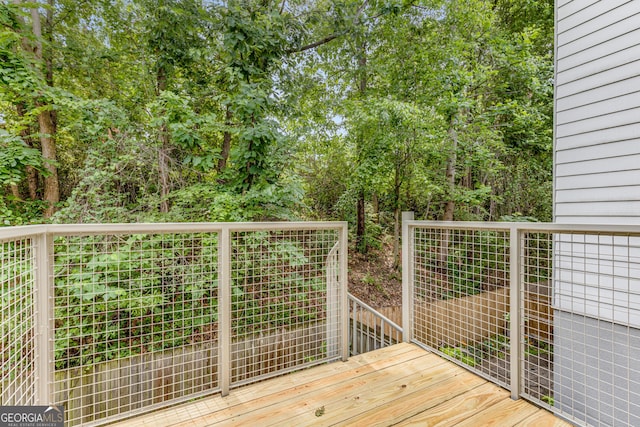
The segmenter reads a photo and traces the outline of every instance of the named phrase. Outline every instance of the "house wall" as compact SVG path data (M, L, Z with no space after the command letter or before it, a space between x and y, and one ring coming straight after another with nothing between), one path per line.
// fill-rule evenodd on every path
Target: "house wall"
M558 0L557 4L555 164L555 220L561 223L640 223L640 2L625 0Z
M640 224L640 0L556 0L556 38L554 198L554 220L559 223ZM630 237L559 235L555 242L554 285L554 402L560 411L590 425L640 426L640 239Z

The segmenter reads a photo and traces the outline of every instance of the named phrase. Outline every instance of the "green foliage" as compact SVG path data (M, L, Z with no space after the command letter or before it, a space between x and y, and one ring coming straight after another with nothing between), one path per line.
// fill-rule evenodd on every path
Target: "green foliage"
M472 367L476 367L477 361L473 355L468 354L466 350L460 347L440 347L439 351L446 355L450 357L458 360Z
M39 151L30 147L20 138L11 134L4 129L0 129L0 185L17 185L24 177L26 173L26 168L29 166L44 171L44 162Z
M38 39L30 33L30 10L15 3L0 7L1 112L8 133L38 149L35 116L44 104L55 111L60 188L65 207L57 221L82 221L179 220L282 218L300 217L355 220L354 202L363 194L370 214L383 219L380 225L387 230L396 210L413 210L426 219L442 218L447 202L455 203L455 219L491 220L516 213L544 220L551 219L551 151L553 4L549 1L433 1L415 5L405 2L260 2L249 0L209 3L192 0L137 1L126 5L89 1L80 7L68 2L55 2L50 38ZM30 221L39 205L16 204L5 184L2 210L11 223ZM2 182L17 181L21 200L30 199L23 167L3 162ZM50 82L44 82L46 64L32 54L39 42L52 62ZM456 159L453 182L445 175L448 162ZM43 190L39 181L35 199Z
M507 236L500 232L484 231L479 231L468 235L464 233L452 236L447 253L447 270L453 286L447 290L443 298L457 298L468 295L476 295L488 286L503 286L508 279L505 275L509 268L509 241ZM438 254L433 254L434 259Z
M205 235L173 236L168 239L160 235L133 235L123 239L98 236L92 238L70 237L56 240L55 314L57 321L55 344L57 369L91 365L99 362L173 347L200 341L203 334L211 333L211 328L217 320L217 237Z
M54 270L55 352L56 368L86 367L105 361L193 344L216 337L218 324L218 235L199 234L154 235L68 236L55 238ZM239 232L232 241L231 292L234 336L239 337L287 328L294 328L323 320L326 315L326 258L336 237L332 231L317 231L291 237L287 232ZM31 256L26 246L13 243L2 243L0 271L0 294L4 317L1 325L4 337L27 336L31 327L21 313L28 308L33 291Z
M509 338L503 335L495 335L476 343L464 344L457 347L440 347L439 351L446 355L470 366L475 367L483 363L483 361L494 357L502 359L507 358L509 350L510 342Z
M0 128L0 186L18 186L25 177L29 167L39 171L45 175L47 174L41 153L37 150L30 147L20 138ZM11 193L0 195L0 225L20 225L40 220L45 205L39 200L24 200Z
M324 304L317 304L326 290L326 279L309 258L308 254L318 253L319 249L328 254L329 248L314 242L306 245L266 232L242 233L238 239L233 241L232 284L232 303L236 314L233 324L236 334L243 335L258 332L262 327L271 329L288 325L299 325L318 320L324 316Z

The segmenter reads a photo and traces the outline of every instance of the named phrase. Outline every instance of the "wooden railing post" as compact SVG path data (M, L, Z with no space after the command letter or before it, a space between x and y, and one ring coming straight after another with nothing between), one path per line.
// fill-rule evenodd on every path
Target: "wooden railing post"
M403 212L402 215L402 316L403 342L409 342L413 339L412 328L412 312L413 290L413 259L412 255L413 251L413 231L409 226L409 222L414 220L414 212Z

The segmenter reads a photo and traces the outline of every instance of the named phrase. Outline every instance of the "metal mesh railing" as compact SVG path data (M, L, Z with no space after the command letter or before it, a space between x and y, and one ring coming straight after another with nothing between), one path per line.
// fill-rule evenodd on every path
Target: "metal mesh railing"
M553 233L529 231L520 233L520 262L521 269L520 276L523 281L519 288L520 308L518 332L518 342L520 346L519 359L520 369L521 395L549 409L552 407L554 391L553 376L553 306L552 295L553 291L552 272L554 255L553 248Z
M255 379L341 357L338 345L340 328L340 305L346 303L338 298L339 278L333 266L337 260L338 252L334 249L339 240L338 230L271 230L232 232L232 310L231 314L233 339L231 359L232 367L231 385L239 385Z
M396 323L354 296L349 293L349 317L350 321L349 336L349 347L351 356L364 353L389 346L402 341L403 337L403 332L401 327Z
M55 351L55 402L65 406L68 424L87 423L218 389L217 345L218 327L218 232L202 233L59 235L54 239L55 323L54 347Z
M556 410L578 423L597 426L640 426L640 233L636 230L612 232L605 229L596 232L568 231L554 234L553 301L554 340L553 345L553 405Z
M0 333L2 334L0 367L0 401L2 405L33 405L37 402L36 347L36 327L35 244L30 237L0 240L0 286L1 292L0 309L2 316Z
M407 226L410 254L404 266L409 272L405 289L410 293L410 326L408 335L412 340L489 379L510 389L513 397L524 397L579 425L640 426L640 335L640 228L636 226L603 226L515 223L438 223L413 221Z
M67 425L100 424L219 391L225 394L232 387L346 356L347 307L346 294L346 225L342 223L272 223L268 224L193 224L71 225L41 226L33 230L0 229L0 284L2 288L2 405L21 404L64 405Z
M414 339L446 357L464 365L476 373L491 377L498 384L508 386L510 373L509 364L510 351L508 322L509 318L509 234L506 230L441 228L419 227L414 230L413 258L413 335Z

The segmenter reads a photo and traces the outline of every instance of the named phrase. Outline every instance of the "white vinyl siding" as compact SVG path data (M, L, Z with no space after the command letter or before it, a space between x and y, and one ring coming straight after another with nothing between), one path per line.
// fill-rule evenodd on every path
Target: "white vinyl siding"
M554 221L561 223L640 223L640 1L618 0L574 1L558 1L557 10L554 189ZM635 243L626 249L621 263L628 265L631 277L624 282L608 283L605 279L609 276L593 273L590 268L606 268L608 261L589 263L590 253L595 247L586 242L582 246L574 244L572 255L566 260L576 267L568 270L571 277L556 277L556 307L576 314L591 316L616 322L640 325L638 306L640 279L640 246ZM559 236L558 248L566 236ZM612 250L619 250L614 243Z
M580 222L585 223L640 223L640 1L621 0L579 1L559 1L557 6L555 161L555 221L562 223Z
M640 224L640 0L556 0L554 163L554 221L567 224ZM554 408L575 418L578 424L598 426L639 426L640 414L638 396L640 354L632 348L630 339L640 340L640 238L632 236L582 235L566 233L554 236ZM617 352L624 356L616 360Z

